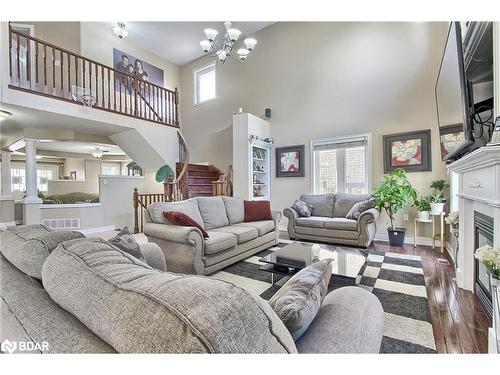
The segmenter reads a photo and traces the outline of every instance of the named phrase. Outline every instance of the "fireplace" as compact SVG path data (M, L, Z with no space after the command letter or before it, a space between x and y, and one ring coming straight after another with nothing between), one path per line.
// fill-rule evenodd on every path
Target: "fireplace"
M480 301L484 309L491 319L492 317L492 298L489 277L486 267L476 259L474 259L475 263L474 290ZM485 245L493 246L494 236L494 219L491 217L476 211L474 211L474 222L475 244L475 249Z

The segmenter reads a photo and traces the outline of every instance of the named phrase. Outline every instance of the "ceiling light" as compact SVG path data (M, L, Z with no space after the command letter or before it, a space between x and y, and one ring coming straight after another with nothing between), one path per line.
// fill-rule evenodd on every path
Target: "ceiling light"
M96 147L96 149L90 153L94 156L94 157L99 159L100 158L103 156L104 152L98 147Z
M126 24L122 22L119 22L111 29L116 36L118 36L118 38L123 39L127 37L128 36L128 32L126 29Z

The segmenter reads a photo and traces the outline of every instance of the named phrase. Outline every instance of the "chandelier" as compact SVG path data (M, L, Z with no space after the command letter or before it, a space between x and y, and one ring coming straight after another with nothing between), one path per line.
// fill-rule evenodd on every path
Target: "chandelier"
M233 28L231 22L225 22L224 24L226 32L223 38L216 39L219 34L217 30L212 28L206 28L204 32L207 39L200 41L200 45L205 55L218 58L221 63L225 63L228 58L232 57L237 61L241 63L245 61L257 43L257 40L253 38L245 38L243 42L244 45L239 48L235 45L242 33L239 29Z

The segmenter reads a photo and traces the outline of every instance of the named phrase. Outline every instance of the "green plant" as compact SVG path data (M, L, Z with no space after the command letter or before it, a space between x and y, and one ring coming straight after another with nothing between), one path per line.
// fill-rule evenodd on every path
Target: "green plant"
M373 195L376 207L380 210L385 210L389 217L392 229L395 229L394 224L394 215L398 212L405 208L410 201L411 200L415 201L417 198L417 193L407 178L406 172L400 168L394 171L390 174L385 176L381 185L374 191Z
M431 201L430 200L430 196L423 196L418 199L414 200L413 206L417 208L418 211L422 212L426 211L430 211L430 205Z
M434 192L436 193L431 193L429 196L430 203L443 203L445 202L445 198L443 197L441 192Z
M443 179L438 179L440 180L435 180L431 183L430 187L438 192L439 192L443 193L449 186L449 184Z
M168 182L168 181L174 177L174 172L171 167L167 164L158 169L155 178L157 182L164 183Z

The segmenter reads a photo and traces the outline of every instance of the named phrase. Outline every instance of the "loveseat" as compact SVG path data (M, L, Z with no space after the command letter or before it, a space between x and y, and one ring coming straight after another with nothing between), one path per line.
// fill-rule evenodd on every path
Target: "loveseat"
M359 202L365 201L370 199L370 195L357 195L338 193L334 194L310 195L306 194L300 195L300 200L306 203L312 207L312 214L308 217L301 217L295 209L291 208L286 208L283 212L288 220L287 228L290 239L300 239L358 246L367 248L372 242L376 232L376 221L379 216L379 212L376 208L371 208L361 213L356 220L346 218L353 205Z
M38 260L27 268L34 254L40 260L44 255L40 247L29 247L19 256L6 259L6 242L2 240L0 260L0 341L14 343L32 343L35 352L50 353L309 353L378 353L381 343L385 317L380 302L373 294L359 287L346 287L335 290L326 296L315 319L304 334L295 342L285 326L267 302L249 292L230 283L201 276L177 274L155 269L101 239L75 238L61 243L46 256L41 268L41 281L24 273L34 267L40 272ZM33 232L33 227L21 229Z
M144 232L150 242L158 244L165 254L168 270L176 273L207 275L219 270L277 244L279 236L278 225L281 215L278 211L272 212L273 220L268 220L249 222L244 222L244 204L243 199L234 197L218 196L216 197L197 197L177 202L159 202L150 205L145 215ZM200 229L193 227L186 227L173 225L164 217L163 212L174 211L185 213L207 231L209 238L204 238Z

